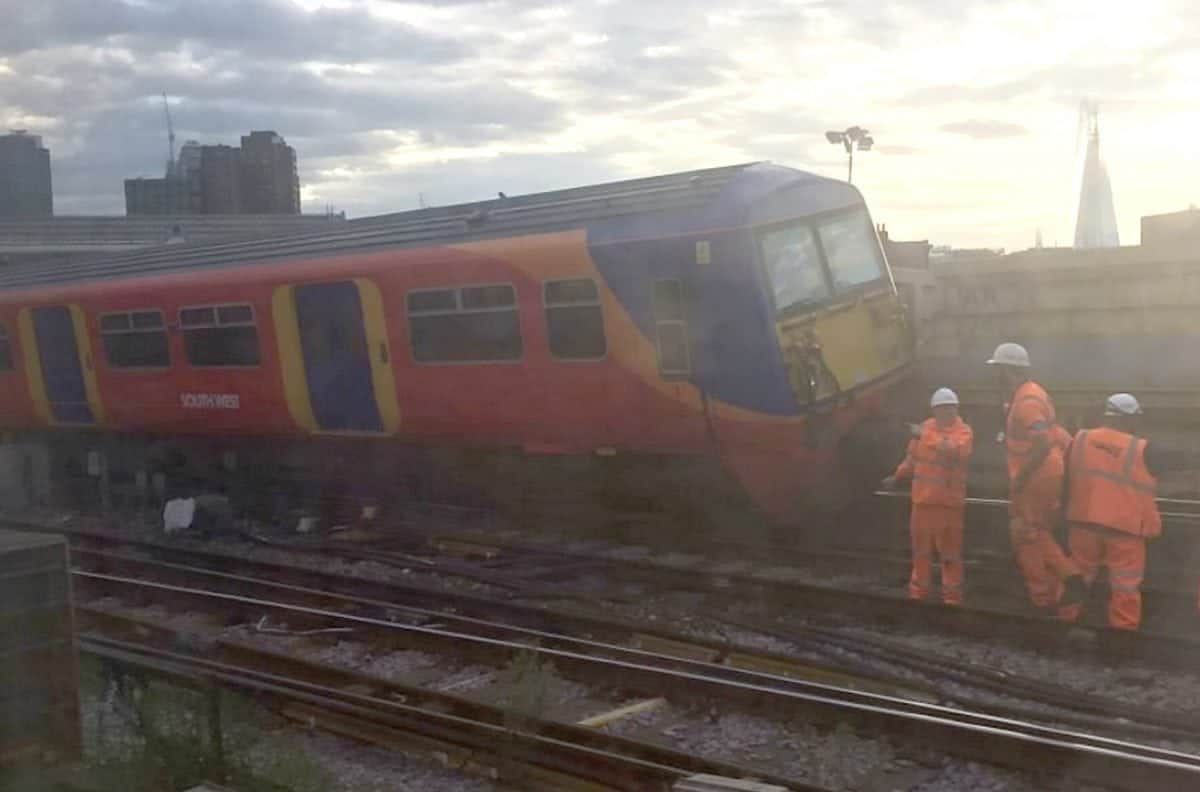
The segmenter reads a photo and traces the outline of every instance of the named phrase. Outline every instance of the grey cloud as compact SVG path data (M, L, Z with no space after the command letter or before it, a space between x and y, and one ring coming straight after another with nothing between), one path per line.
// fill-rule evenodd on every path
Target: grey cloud
M745 126L734 127L734 135L740 138L747 138L744 147L748 159L767 160L809 169L819 166L828 158L833 149L824 138L825 125L816 120L793 114L781 113L748 113ZM746 135L744 130L776 130L765 140ZM840 152L835 159L841 161Z
M696 37L681 36L678 29L660 29L651 21L637 25L600 20L593 24L581 22L589 31L603 34L608 38L600 45L578 48L556 77L583 97L600 101L646 105L674 100L687 95L696 88L714 84L719 78L719 70L731 66L731 59L723 52L706 45ZM671 49L653 56L647 53L648 49L665 47ZM547 46L552 45L553 37L544 41ZM664 14L678 22L679 16ZM547 35L562 38L562 32ZM631 103L621 97L634 97ZM683 15L690 13L681 9Z
M1076 104L1084 97L1103 97L1105 101L1137 100L1162 86L1168 76L1168 53L1163 52L1156 56L1143 58L1134 63L1114 63L1087 65L1065 64L1044 75L1044 82L1052 97L1061 102Z
M251 73L218 91L188 89L175 111L182 127L203 135L224 133L253 124L269 123L298 136L341 136L374 129L412 130L443 143L494 138L499 132L546 132L561 123L561 109L557 104L513 87L484 83L371 82L345 83L327 81L301 71L284 74Z
M139 51L171 51L187 43L222 51L240 51L255 58L332 59L355 62L379 57L407 61L445 61L465 56L466 46L451 39L424 34L407 25L374 17L365 8L325 8L309 13L287 0L147 0L49 0L24 4L19 14L10 15L0 32L0 54L12 54L58 46L86 43L116 42Z
M955 22L964 20L978 9L989 5L989 0L892 0L888 3L877 0L817 0L806 7L812 10L822 10L850 24L856 38L886 50L899 42L912 31L915 19L933 19L942 22Z
M332 182L320 186L321 200L353 216L418 208L419 195L428 206L494 198L499 190L511 195L576 186L624 178L630 175L605 163L604 151L536 155L515 155L492 159L468 159L416 166L383 172L357 174L351 182Z
M967 103L1004 102L1042 92L1057 100L1073 104L1087 96L1101 96L1116 100L1123 97L1134 98L1159 88L1168 75L1168 59L1183 50L1163 47L1131 63L1072 64L1068 63L1037 69L1015 79L993 84L946 84L923 87L903 94L896 103L902 105L926 106L953 103Z
M304 154L304 161L310 163L315 161L358 157L374 155L394 144L394 136L386 132L361 132L332 137L309 137L293 135L288 137L288 141Z
M987 102L991 101L1004 102L1034 92L1042 85L1042 75L1031 75L1025 78L998 83L977 85L965 84L947 84L927 86L910 91L902 95L895 103L902 105L928 106L962 102Z
M284 69L244 62L240 73L222 81L184 72L167 77L152 68L142 69L119 60L96 66L87 60L64 62L56 72L61 80L53 85L36 85L17 80L0 83L0 105L60 118L60 125L47 136L52 149L56 197L60 209L122 211L122 180L128 177L161 175L166 154L165 122L155 92L165 83L179 102L171 106L179 141L193 138L205 143L237 144L239 136L252 129L274 128L297 148L303 183L309 183L315 170L368 164L396 146L399 133L415 133L427 144L469 146L542 134L561 127L563 107L510 86L465 82L441 83L417 79L386 80L347 76L332 81L302 69ZM68 107L88 107L87 113L66 112Z
M104 211L119 213L123 211L123 179L138 176L162 176L167 156L167 141L161 113L148 106L97 113L85 127L71 131L80 138L72 153L52 151L52 173L54 185L56 212L67 213L70 207L105 207Z
M998 120L971 120L956 122L940 125L940 130L948 133L962 135L978 139L1000 138L1020 136L1029 134L1029 129L1019 124Z
M913 155L922 153L923 149L915 146L900 144L887 144L883 145L875 145L874 150L886 155L903 156Z
M789 49L798 55L779 66L834 73L839 66L804 59L815 14L828 14L851 29L849 47L922 43L930 19L954 24L985 0L808 0L767 4L679 0L566 3L561 16L536 13L556 0L437 0L423 4L451 7L451 18L434 33L375 16L356 0L310 14L283 0L33 0L0 29L0 58L16 74L0 80L0 121L30 115L54 119L44 130L53 151L57 208L65 211L121 211L121 178L160 173L167 148L158 91L170 93L179 139L231 143L251 128L275 128L297 148L303 182L327 201L358 214L415 206L418 191L432 204L638 175L614 170L610 162L653 162L645 153L647 129L681 119L697 125L700 151L722 150L843 175L845 164L841 151L823 140L824 129L857 121L880 133L879 156L923 154L876 127L918 108L927 127L958 118L942 131L978 137L1027 133L1024 127L998 120L1013 115L973 103L1066 100L1084 92L1102 95L1107 106L1119 100L1104 87L1132 96L1162 77L1159 55L1148 54L1139 64L1032 69L989 85L956 84L954 65L947 64L943 85L911 90L888 107L877 97L852 119L817 118L822 108L805 96L779 95L764 104L737 72L736 51ZM396 169L384 157L410 136L426 147L530 150L548 144L575 122L605 115L622 125L599 133L608 143L577 153L475 158ZM726 29L711 23L715 12L735 14L740 24ZM317 75L300 65L312 61L342 64ZM598 44L577 47L574 34L603 35ZM660 58L645 55L650 47L674 47Z
M713 84L717 79L716 71L726 63L724 56L710 52L692 52L676 56L653 58L641 54L617 55L599 62L568 70L563 76L580 91L589 92L599 91L605 102L614 101L643 107L684 97L697 88ZM620 96L630 97L621 101Z
M239 134L250 128L274 127L286 136L339 138L374 129L413 130L442 141L463 142L493 139L516 132L545 132L560 124L562 110L557 104L514 87L477 80L433 80L417 75L389 78L386 65L377 76L345 74L333 79L303 69L244 61L236 64L238 71L214 78L208 71L164 69L154 62L132 64L119 58L106 59L90 56L73 59L66 55L54 64L46 55L15 59L19 72L30 73L53 70L57 80L49 84L26 80L0 82L0 103L30 114L60 116L70 122L83 120L65 108L126 109L133 114L152 105L161 123L161 109L155 97L162 88L179 101L171 107L181 137L189 136L204 140Z

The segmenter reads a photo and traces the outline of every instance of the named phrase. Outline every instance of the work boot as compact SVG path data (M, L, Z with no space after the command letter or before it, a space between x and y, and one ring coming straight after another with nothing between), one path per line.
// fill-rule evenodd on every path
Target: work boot
M1087 596L1088 589L1086 583L1081 575L1076 574L1068 577L1063 581L1063 589L1059 604L1060 608L1069 608L1073 606L1082 606Z

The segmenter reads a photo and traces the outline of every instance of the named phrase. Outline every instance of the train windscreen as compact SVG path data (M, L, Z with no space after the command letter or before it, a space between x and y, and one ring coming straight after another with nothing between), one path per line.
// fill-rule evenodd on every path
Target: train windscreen
M774 296L777 311L782 314L803 305L822 301L830 296L830 288L824 270L814 230L809 225L795 224L765 232L761 239L761 248Z
M781 316L793 313L802 307L824 301L835 295L885 278L884 263L874 231L865 209L860 207L815 221L803 221L765 231L760 238L762 255L771 285L777 314Z
M857 208L824 221L817 225L817 233L833 280L835 292L841 293L884 278L883 261L879 245L870 220L865 209Z

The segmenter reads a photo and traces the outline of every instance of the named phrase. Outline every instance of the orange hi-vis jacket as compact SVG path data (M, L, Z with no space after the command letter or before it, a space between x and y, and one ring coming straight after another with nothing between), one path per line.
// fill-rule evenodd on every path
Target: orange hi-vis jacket
M1072 522L1087 523L1146 538L1161 534L1161 519L1156 502L1157 480L1147 469L1144 458L1146 440L1114 429L1102 427L1078 432L1072 445L1068 469L1069 483L1067 518Z
M1039 470L1051 475L1061 474L1065 431L1058 431L1055 409L1046 391L1031 379L1019 386L1014 394L1008 411L1005 430L1008 470L1010 481L1016 479L1026 459L1032 452L1035 437L1044 435L1051 445L1051 451Z
M973 434L971 428L959 418L947 428L939 427L935 419L929 417L921 426L920 436L910 439L906 456L895 472L896 479L912 478L912 503L920 505L932 505L962 507L966 496L967 464L973 449Z

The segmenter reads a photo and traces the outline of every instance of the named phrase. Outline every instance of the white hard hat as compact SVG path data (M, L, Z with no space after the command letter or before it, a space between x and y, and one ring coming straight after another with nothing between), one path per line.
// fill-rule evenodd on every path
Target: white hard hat
M1011 342L1004 342L997 346L991 359L987 361L987 365L1002 365L1027 368L1031 366L1030 359L1027 351L1022 345Z
M1143 411L1137 399L1132 395L1128 393L1117 393L1108 397L1105 404L1105 415L1110 416L1128 416L1141 415Z
M959 400L957 395L952 389L945 387L941 387L934 392L931 399L930 406L935 407L945 405L959 405Z

